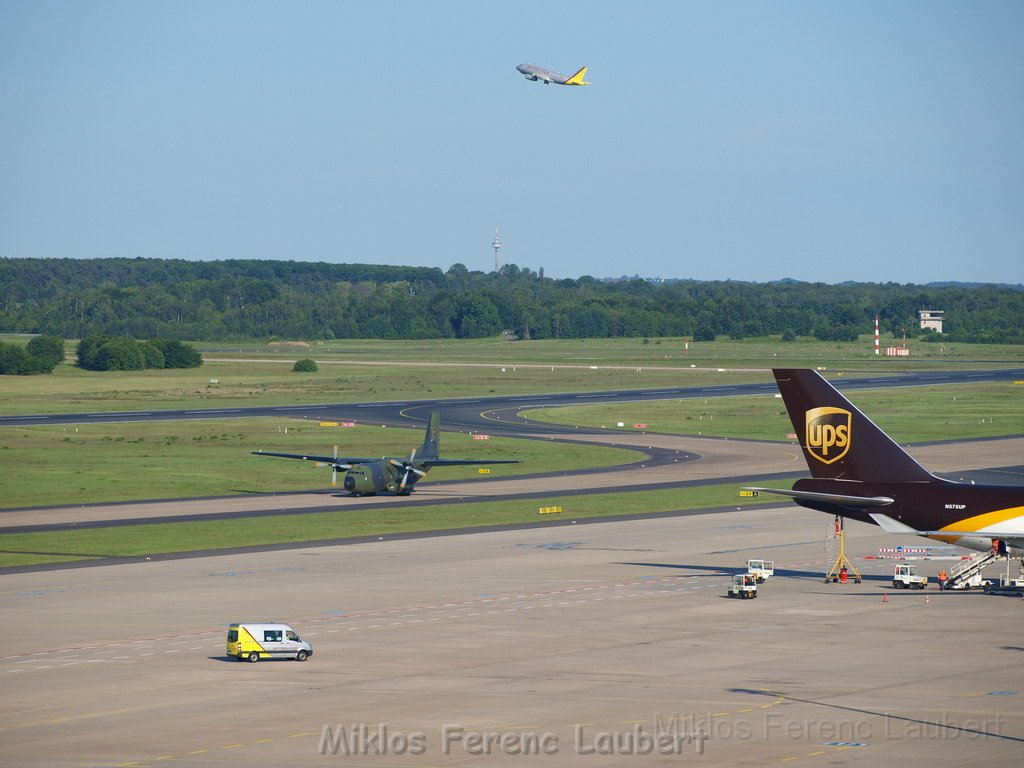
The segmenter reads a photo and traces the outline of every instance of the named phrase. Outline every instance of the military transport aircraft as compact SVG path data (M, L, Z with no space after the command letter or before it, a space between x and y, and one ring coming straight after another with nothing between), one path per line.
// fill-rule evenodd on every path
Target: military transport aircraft
M815 371L804 369L774 369L774 374L813 479L799 479L790 491L765 488L746 489L791 497L801 506L878 525L888 533L913 534L983 552L992 552L1017 558L1024 556L1024 486L980 485L947 481L929 473Z
M583 81L586 75L587 67L585 66L571 76L566 75L529 64L525 63L517 66L517 70L523 74L528 80L535 81L541 81L547 84L553 83L561 85L578 86L588 85L590 83Z
M354 458L337 456L337 446L332 456L320 456L258 451L252 455L288 458L316 462L318 466L332 466L332 486L336 485L338 470L344 471L343 488L354 496L388 493L405 496L412 492L414 484L434 466L448 466L519 463L519 460L467 460L441 459L438 455L440 415L435 411L431 416L422 445L413 451L408 459L386 458Z

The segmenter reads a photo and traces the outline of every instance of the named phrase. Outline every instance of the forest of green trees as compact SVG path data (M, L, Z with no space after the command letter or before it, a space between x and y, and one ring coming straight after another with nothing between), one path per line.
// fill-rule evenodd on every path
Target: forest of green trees
M425 338L481 338L508 330L521 338L571 338L689 336L697 338L814 335L822 339L843 339L870 332L877 313L884 332L920 335L917 312L921 309L944 310L946 340L999 343L1024 343L1024 292L1017 286L854 283L835 285L784 280L779 282L602 280L587 276L560 280L508 263L497 272L475 272L458 263L448 269L257 260L200 261L141 259L0 259L0 332L42 333L63 338L109 335L146 339L161 337L181 340L294 338L315 339L348 338L414 339Z

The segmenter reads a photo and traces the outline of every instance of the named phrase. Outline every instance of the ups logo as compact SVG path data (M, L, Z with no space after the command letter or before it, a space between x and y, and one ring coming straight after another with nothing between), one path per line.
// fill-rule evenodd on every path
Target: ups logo
M806 411L806 446L809 453L818 460L826 464L831 464L845 456L850 446L852 414L847 410L831 407L819 407Z

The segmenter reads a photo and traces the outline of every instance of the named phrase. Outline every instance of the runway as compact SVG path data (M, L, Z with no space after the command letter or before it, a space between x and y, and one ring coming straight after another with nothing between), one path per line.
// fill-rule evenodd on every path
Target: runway
M503 416L509 416L524 408L614 402L752 395L778 391L775 383L747 384L730 384L726 381L720 386L683 387L609 392L590 392L484 397L468 399L425 399L412 401L308 404L300 405L184 409L0 416L0 426L20 426L151 421L265 417L269 416L364 421L408 426L411 420L419 424L428 420L430 411L439 411L446 429L482 429L501 434L518 434L522 427L509 417L501 421L485 418L480 414L501 412ZM873 376L869 378L834 379L830 382L840 390L872 389L1017 380L1024 377L1024 368L981 371L932 371ZM550 432L572 433L574 428L550 425L545 428Z
M0 601L9 631L0 640L2 758L5 765L54 768L89 766L468 766L503 763L539 766L705 765L718 766L1012 765L1024 751L1024 690L1014 674L1022 652L1018 601L975 593L901 592L882 600L891 563L860 559L894 542L875 527L849 523L847 547L866 576L864 584L824 585L826 516L787 506L708 515L329 547L5 576ZM310 661L247 664L223 659L225 625L246 618L287 621L314 645ZM724 598L728 577L753 555L774 558L777 574L752 602ZM601 745L630 743L622 734L670 736L666 754L601 754ZM470 751L473 734L496 734L489 755ZM515 755L533 737L549 748L540 754ZM924 563L932 578L942 563Z

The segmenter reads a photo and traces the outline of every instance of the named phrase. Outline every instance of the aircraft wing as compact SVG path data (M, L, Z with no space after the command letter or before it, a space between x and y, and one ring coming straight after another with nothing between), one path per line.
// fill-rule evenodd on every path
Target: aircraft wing
M336 456L321 456L305 454L295 454L264 451L254 451L251 455L268 456L318 462L330 465L335 464L341 465L346 464L356 465L363 464L381 460L372 458L360 458Z
M886 533L907 534L934 537L965 537L1000 540L1016 547L1024 546L1024 536L1018 531L1001 531L997 530L977 531L969 531L948 529L930 530L917 530L883 514L877 513L868 514Z
M894 503L894 499L885 496L867 497L806 491L786 490L758 487L748 487L743 490L748 490L785 496L796 500L811 501L834 504L850 507L864 508L886 506Z

